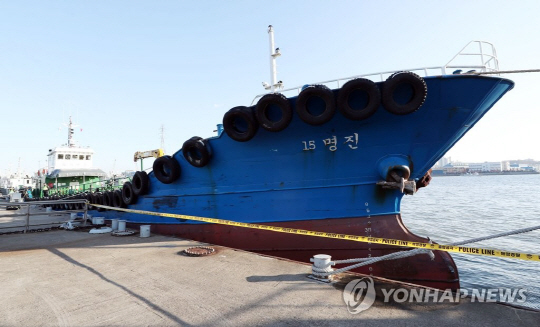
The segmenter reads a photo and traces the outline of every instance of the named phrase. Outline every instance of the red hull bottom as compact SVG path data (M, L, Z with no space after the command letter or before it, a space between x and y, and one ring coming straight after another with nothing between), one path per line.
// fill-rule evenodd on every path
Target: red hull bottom
M163 225L152 225L152 232L165 235L170 235L212 244L235 248L272 256L285 258L305 263L309 263L310 258L317 254L326 254L331 255L333 260L338 260L355 258L375 257L409 249L405 248L383 245L273 232L261 230L214 224L197 224ZM455 290L459 288L459 277L457 268L452 258L447 252L433 251L435 257L433 261L426 253L402 259L383 261L355 269L354 272L386 278L441 289L451 289ZM364 236L370 236L418 242L428 242L428 240L413 234L403 225L400 215L383 215L385 216L283 222L269 223L264 224L292 228Z

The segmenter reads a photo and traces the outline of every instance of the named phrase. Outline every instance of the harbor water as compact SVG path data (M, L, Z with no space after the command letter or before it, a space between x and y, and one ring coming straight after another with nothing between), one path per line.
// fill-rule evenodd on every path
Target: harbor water
M470 176L434 177L429 186L421 190L413 196L408 196L403 199L401 209L403 221L410 230L420 236L427 236L437 243L444 244L540 225L540 175L482 175ZM462 289L517 288L526 289L526 302L520 305L540 310L540 287L537 280L540 275L540 262L497 258L452 253L459 270ZM540 253L540 229L532 232L479 242L466 246L488 248L536 254Z

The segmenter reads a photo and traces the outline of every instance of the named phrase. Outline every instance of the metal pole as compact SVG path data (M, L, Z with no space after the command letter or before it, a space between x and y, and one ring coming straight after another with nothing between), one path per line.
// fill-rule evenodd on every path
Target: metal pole
M84 204L84 211L83 220L84 218L83 226L86 226L87 220L88 203L88 202L87 200Z
M30 212L30 205L27 205L27 211L26 222L25 229L24 233L27 233L29 229Z
M270 55L270 62L271 84L271 92L274 92L277 81L276 61L275 48L274 39L273 26L269 24L268 31L269 35Z

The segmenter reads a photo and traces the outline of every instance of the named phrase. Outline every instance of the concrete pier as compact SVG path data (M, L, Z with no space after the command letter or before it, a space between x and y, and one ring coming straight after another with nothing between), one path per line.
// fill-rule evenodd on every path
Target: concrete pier
M379 297L371 308L358 314L349 313L342 297L344 283L333 285L316 282L305 277L310 273L310 266L216 246L217 254L201 257L191 257L178 254L184 249L202 244L191 241L155 235L145 239L137 236L114 237L109 234L90 234L86 232L59 230L39 233L0 235L0 326L284 326L496 326L540 326L540 313L493 303L472 303L466 299L457 304L435 304L383 303Z

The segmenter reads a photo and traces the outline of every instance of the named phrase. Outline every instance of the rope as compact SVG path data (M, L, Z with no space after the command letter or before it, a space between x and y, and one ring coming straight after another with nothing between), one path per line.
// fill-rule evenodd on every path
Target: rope
M413 253L415 254L411 254L413 255L425 253L428 253L433 261L434 255L432 251L433 250L421 249L415 249L411 250L407 250L395 252L384 256L379 257L367 258L359 258L340 260L331 261L329 265L334 265L341 264L359 262L363 262L371 260L375 258L380 258L397 259L406 257L411 256L411 255L401 256L397 256L400 254ZM429 243L432 244L432 240L429 240Z
M349 266L339 269L331 271L330 272L331 268L325 268L323 269L312 266L312 272L314 276L321 277L325 277L336 274L344 272L350 270L363 266L372 264L380 261L389 260L399 259L408 257L424 253L430 253L430 250L422 249L414 249L409 251L401 251L378 257L370 258L363 258L368 260L366 260L357 264Z
M481 237L464 241L453 243L450 245L457 246L462 245L470 243L474 243L486 240L502 237L507 236L524 233L529 232L540 229L540 225L538 226L525 228L512 231L493 235L489 236Z
M312 266L312 274L318 277L322 278L347 271L367 265L386 260L392 260L404 258L425 253L429 254L432 260L434 259L434 255L431 250L423 249L414 249L412 250L395 252L384 256L369 258L359 258L340 260L331 261L328 267L320 268ZM540 229L540 226L533 226L535 227L530 227L507 232L462 241L453 243L450 245L457 246L470 243L474 243L486 240L529 232ZM351 263L358 262L360 263L342 268L336 270L332 270L331 266L338 264ZM428 237L429 243L433 242Z

